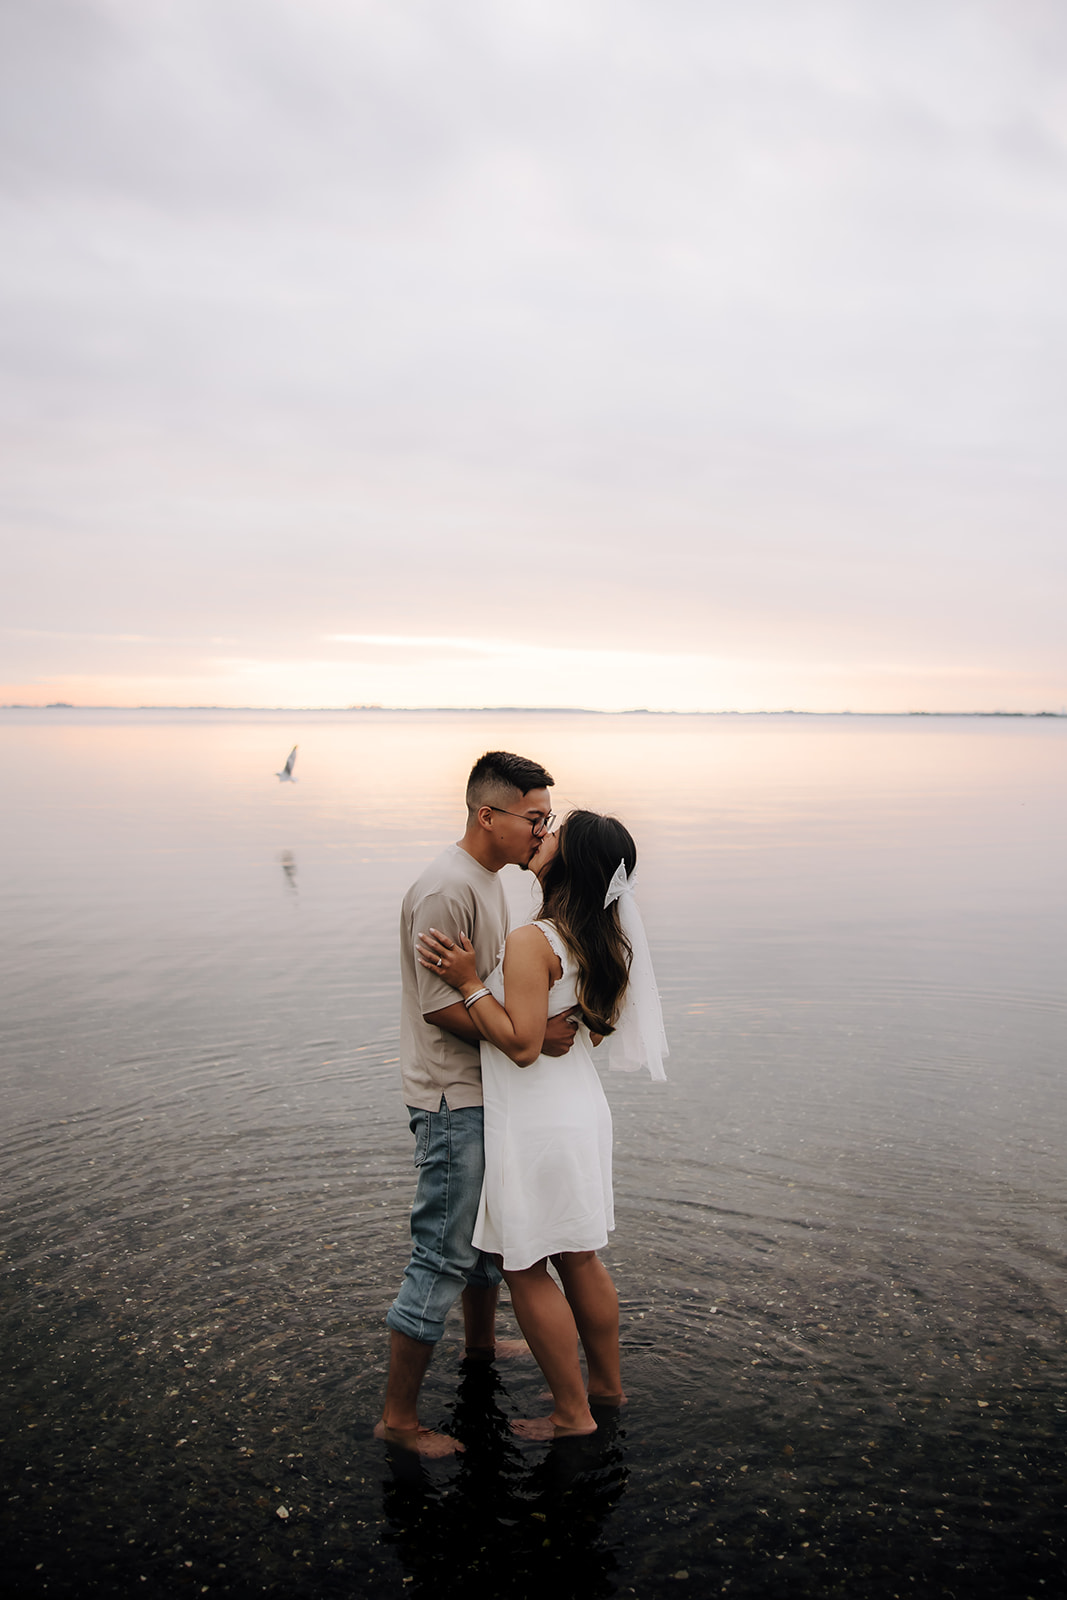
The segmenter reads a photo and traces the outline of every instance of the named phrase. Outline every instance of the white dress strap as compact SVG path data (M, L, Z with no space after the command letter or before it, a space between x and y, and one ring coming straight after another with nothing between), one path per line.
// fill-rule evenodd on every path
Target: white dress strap
M565 970L568 962L568 954L565 944L555 927L548 921L536 920L532 925L539 929L545 937L550 946L559 959Z

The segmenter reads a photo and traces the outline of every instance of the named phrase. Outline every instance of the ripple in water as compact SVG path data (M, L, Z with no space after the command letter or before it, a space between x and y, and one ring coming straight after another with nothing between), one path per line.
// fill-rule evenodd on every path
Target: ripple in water
M792 846L774 760L796 765L805 746L795 727L656 724L654 759L602 722L550 719L488 732L476 719L422 729L427 742L526 745L644 824L646 896L667 996L671 1083L608 1082L616 1126L618 1230L607 1255L620 1292L628 1405L589 1446L545 1452L516 1443L507 1419L541 1408L542 1381L529 1363L464 1369L455 1318L425 1387L425 1419L464 1438L468 1454L430 1469L385 1454L369 1437L385 1374L384 1312L405 1262L412 1153L397 1088L393 930L400 889L440 839L345 834L353 785L373 772L375 818L397 803L381 773L409 784L408 726L324 718L302 734L302 753L336 778L322 797L306 782L289 808L239 775L242 752L273 773L278 723L188 724L210 800L188 794L182 725L164 729L147 769L125 723L100 758L117 804L63 811L60 754L52 750L47 801L24 798L40 843L32 877L13 883L19 935L4 946L7 1137L2 1151L5 1531L10 1581L18 1595L469 1593L472 1581L498 1596L690 1593L769 1596L1030 1595L1061 1590L1065 1543L1064 996L1050 948L1062 810L1045 727L1029 784L1032 858L997 883L1005 923L972 910L985 793L991 852L1006 817L998 735L968 746L967 821L956 856L948 821L961 789L928 785L915 815L864 787L872 749L891 788L887 729L817 727L819 756L848 749ZM746 838L747 806L715 792L712 821L677 809L711 739L720 779L760 799ZM880 866L887 838L937 913L917 922ZM95 793L92 739L79 732L79 794ZM830 879L836 816L848 845L848 873ZM694 852L694 841L720 838L726 817L736 850ZM448 837L446 779L426 812ZM855 874L865 883L864 921L850 921ZM80 829L92 863L74 858L68 831ZM1012 732L1013 763L1025 779L1027 746Z

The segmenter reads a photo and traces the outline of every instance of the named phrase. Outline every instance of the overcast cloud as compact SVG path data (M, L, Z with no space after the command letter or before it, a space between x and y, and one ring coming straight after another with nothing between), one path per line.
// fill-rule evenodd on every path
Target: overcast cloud
M1067 317L1067 10L1045 0L314 0L1 0L0 178L5 572L0 699L94 703L448 703L1058 709L1067 696L1063 616Z

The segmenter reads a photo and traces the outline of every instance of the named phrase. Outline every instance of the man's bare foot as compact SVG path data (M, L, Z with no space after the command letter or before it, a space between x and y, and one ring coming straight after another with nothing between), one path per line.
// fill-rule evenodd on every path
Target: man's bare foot
M530 1357L531 1353L528 1345L524 1339L498 1339L494 1346L465 1346L464 1359L468 1360L489 1362L494 1360L504 1360Z
M561 1427L554 1422L553 1415L541 1418L527 1419L515 1419L510 1423L510 1427L517 1437L533 1442L552 1442L560 1438L584 1436L598 1431L594 1420L589 1426L573 1427Z
M420 1425L410 1429L400 1429L388 1426L380 1420L372 1431L375 1438L400 1447L429 1459L440 1459L456 1453L465 1453L465 1446L451 1436L433 1431Z

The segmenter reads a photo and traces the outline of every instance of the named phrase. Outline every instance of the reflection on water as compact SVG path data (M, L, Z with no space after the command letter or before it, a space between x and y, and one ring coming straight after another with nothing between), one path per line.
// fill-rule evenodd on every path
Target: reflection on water
M615 1593L618 1562L612 1545L604 1536L608 1516L624 1491L627 1475L618 1411L599 1415L597 1437L564 1441L549 1451L520 1446L508 1426L507 1415L497 1401L505 1386L497 1370L465 1362L449 1418L449 1430L467 1446L450 1483L402 1450L388 1451L392 1482L387 1482L383 1501L387 1525L386 1540L396 1548L416 1595L439 1597L469 1595L472 1586L501 1597L572 1593L598 1597Z
M291 891L295 894L298 888L297 881L296 861L292 851L284 850L279 854L279 859L287 885Z
M5 713L6 920L0 936L4 1102L4 1537L19 1593L340 1595L453 1588L476 1572L499 1595L655 1593L666 1587L732 1595L1033 1595L1063 1590L1067 1136L1063 1091L1065 724L1055 720L163 714ZM628 1408L589 1454L520 1448L506 1422L541 1407L536 1368L464 1369L456 1323L430 1370L425 1419L468 1440L465 1457L409 1471L368 1438L385 1371L382 1316L404 1263L412 1154L396 1078L395 926L400 895L422 862L462 826L461 788L472 757L497 745L530 752L557 774L559 800L617 810L634 829L672 1046L668 1085L612 1080L619 1225L609 1255L622 1300ZM277 783L278 754L300 738L301 783ZM521 911L531 885L514 872L508 890Z

